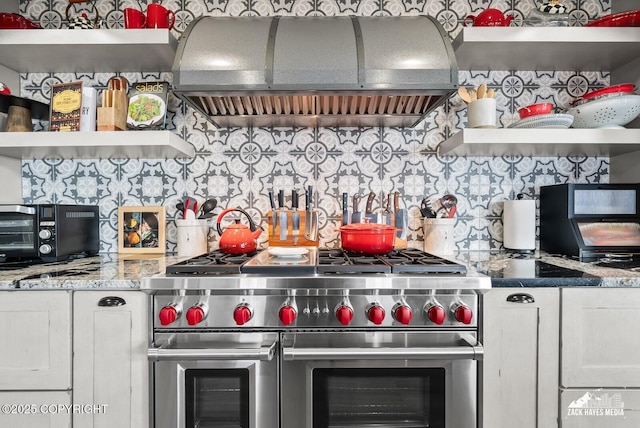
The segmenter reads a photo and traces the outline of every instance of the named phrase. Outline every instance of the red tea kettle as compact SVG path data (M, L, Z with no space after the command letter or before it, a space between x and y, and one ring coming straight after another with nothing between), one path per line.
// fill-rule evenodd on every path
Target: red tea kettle
M463 22L464 26L470 25L475 26L510 26L511 22L514 18L513 14L505 16L501 11L497 9L490 8L483 11L476 16L472 15L466 16Z
M248 213L240 208L229 208L220 213L217 219L217 230L220 235L219 247L221 252L232 254L241 254L254 252L258 246L256 242L263 230L262 227L256 225ZM249 227L240 223L240 219L235 219L235 223L228 226L223 232L221 226L221 222L224 216L229 213L237 211L245 215L249 221Z

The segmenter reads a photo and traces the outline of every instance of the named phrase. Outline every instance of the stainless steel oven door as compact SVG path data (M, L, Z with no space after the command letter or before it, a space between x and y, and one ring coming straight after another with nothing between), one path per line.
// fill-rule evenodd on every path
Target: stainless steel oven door
M308 332L284 333L282 339L282 388L281 411L282 427L311 428L474 428L478 426L478 374L477 361L482 358L483 349L475 333L395 332L376 331L372 332Z
M214 427L237 428L278 428L278 359L276 353L278 341L278 333L162 333L155 336L155 346L148 351L149 359L153 362L154 380L154 428L210 428Z

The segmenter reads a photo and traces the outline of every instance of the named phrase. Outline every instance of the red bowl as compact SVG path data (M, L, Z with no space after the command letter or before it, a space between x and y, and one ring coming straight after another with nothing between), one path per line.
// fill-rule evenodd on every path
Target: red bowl
M572 105L575 106L583 104L586 102L609 97L622 95L633 94L636 88L634 84L630 83L625 84L621 84L607 87L596 90L588 93L578 98L571 102Z
M601 18L585 24L586 27L636 27L640 26L640 10L636 10L634 11L629 11L605 16Z
M550 114L553 108L553 104L549 103L538 103L540 104L535 104L524 107L519 109L518 113L521 119L523 119L528 117L546 114Z
M12 13L0 13L0 29L41 29L42 27L38 24L32 22L20 15Z

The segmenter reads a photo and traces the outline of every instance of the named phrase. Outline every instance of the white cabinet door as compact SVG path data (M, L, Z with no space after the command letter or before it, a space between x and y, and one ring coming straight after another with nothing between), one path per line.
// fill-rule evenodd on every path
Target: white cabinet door
M640 391L636 389L604 389L594 388L592 389L566 389L561 392L560 411L562 428L640 428Z
M484 348L483 373L483 419L485 428L544 428L557 427L558 407L559 316L559 290L555 288L534 288L530 289L494 288L483 295L483 340Z
M561 322L562 330L561 353L561 386L570 388L613 387L640 387L640 330L638 318L640 311L640 288L563 288L562 293L562 307Z
M0 297L0 390L67 390L71 388L71 293L66 291L1 291Z
M0 392L0 402L2 406L0 413L0 427L23 428L71 428L72 412L70 391L15 391L11 392Z
M145 428L149 426L149 393L147 352L148 344L148 298L144 293L137 291L81 291L74 293L74 374L73 388L75 404L106 405L106 412L89 414L77 413L73 415L74 428Z

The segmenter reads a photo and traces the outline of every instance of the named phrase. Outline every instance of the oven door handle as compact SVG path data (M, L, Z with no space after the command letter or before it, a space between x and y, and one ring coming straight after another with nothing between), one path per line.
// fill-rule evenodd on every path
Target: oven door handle
M283 359L288 361L321 360L353 360L357 359L380 360L459 360L467 359L482 360L484 352L481 342L474 344L465 339L461 339L466 345L447 347L391 348L370 348L350 347L328 348L299 348L282 346Z
M277 342L274 341L271 345L253 349L218 349L196 348L192 349L186 348L166 348L168 341L155 348L149 348L147 353L149 361L155 362L160 361L178 360L182 361L189 360L251 360L270 361L274 358L276 350Z

